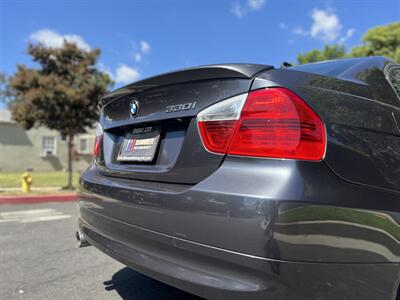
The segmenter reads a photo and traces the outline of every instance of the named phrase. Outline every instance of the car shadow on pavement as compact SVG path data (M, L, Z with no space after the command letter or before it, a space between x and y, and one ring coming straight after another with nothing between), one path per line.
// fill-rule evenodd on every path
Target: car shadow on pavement
M120 295L122 299L149 300L160 299L191 299L195 300L203 299L153 279L135 271L127 267L125 267L114 274L111 280L103 282L107 291L112 291L114 290Z

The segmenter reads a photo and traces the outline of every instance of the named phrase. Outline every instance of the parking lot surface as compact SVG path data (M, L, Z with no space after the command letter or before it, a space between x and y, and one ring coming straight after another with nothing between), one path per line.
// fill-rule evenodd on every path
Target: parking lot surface
M93 247L89 247L78 249L76 244L75 235L78 213L74 201L65 203L49 203L25 205L0 205L0 299L166 299L200 299L192 295L147 277L128 268L112 259Z

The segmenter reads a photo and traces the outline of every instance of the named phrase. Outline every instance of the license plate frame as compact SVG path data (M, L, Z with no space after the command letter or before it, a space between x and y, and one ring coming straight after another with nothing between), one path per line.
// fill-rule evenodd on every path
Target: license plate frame
M157 154L160 141L161 127L157 126L148 126L144 127L135 128L126 133L120 146L117 156L116 160L119 162L144 163L149 163L153 162Z

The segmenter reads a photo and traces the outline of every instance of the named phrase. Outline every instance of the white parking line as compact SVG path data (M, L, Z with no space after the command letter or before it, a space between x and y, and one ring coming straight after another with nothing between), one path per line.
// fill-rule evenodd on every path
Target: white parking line
M42 209L24 210L14 211L0 212L0 217L23 216L30 215L34 215L46 213L50 213L56 211L53 209L45 208L47 209Z
M11 222L25 223L45 221L51 221L63 219L71 218L72 216L68 214L64 214L63 212L55 210L56 209L45 208L47 209L40 209L26 210L16 211L0 212L0 223Z

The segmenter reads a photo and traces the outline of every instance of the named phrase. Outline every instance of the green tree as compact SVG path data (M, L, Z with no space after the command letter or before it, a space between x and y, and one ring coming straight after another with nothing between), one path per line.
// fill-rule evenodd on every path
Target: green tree
M298 55L297 59L299 64L302 64L321 61L346 57L382 56L390 58L400 63L400 22L396 22L388 25L375 27L367 31L362 38L362 45L354 47L351 52L346 54L345 47L342 45L326 45L323 50L315 49Z
M97 103L111 85L112 81L107 74L97 69L96 65L100 52L99 48L88 51L78 48L75 44L64 41L63 47L57 48L46 47L40 44L29 44L28 53L40 67L34 69L21 65L17 65L17 72L10 78L9 83L12 91L13 97L9 104L13 119L27 129L37 126L45 126L58 132L67 138L68 148L68 179L67 188L72 189L72 161L73 139L76 134L83 133L98 120Z
M375 27L367 31L364 35L362 39L363 44L360 46L354 47L351 52L352 56L358 57L367 56L384 56L392 59L400 63L400 22L396 22L388 25Z
M326 60L336 59L344 57L346 54L345 47L342 45L325 45L323 50L321 50L315 49L304 53L298 54L297 59L299 64L302 64L316 62Z

